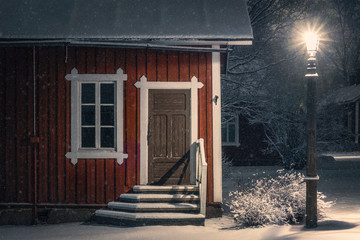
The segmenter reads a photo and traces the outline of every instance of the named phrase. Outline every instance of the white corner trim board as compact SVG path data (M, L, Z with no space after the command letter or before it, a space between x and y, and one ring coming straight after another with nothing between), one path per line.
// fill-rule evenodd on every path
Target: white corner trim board
M140 149L140 184L144 185L148 183L148 149L147 145L148 119L148 89L190 89L191 107L191 116L190 137L191 141L190 146L190 183L195 185L196 179L196 164L195 160L196 148L195 150L196 145L194 144L197 140L198 136L198 89L203 88L203 83L199 82L195 76L191 78L191 81L187 82L148 82L146 77L142 76L139 81L135 83L135 87L140 88L140 146L142 146Z
M123 87L123 81L127 81L127 75L123 73L123 71L120 67L115 74L79 74L77 69L75 67L71 72L64 77L71 82L71 152L66 153L66 157L71 159L71 163L75 165L80 158L86 159L87 158L116 158L118 164L122 164L124 159L128 158L128 154L123 153ZM100 81L115 82L116 100L116 138L115 149L108 150L104 149L81 149L80 146L80 116L81 112L80 107L80 83L87 82L102 82Z
M213 121L213 172L214 178L213 176L214 192L214 202L222 202L222 158L221 127L221 90L220 67L220 53L213 52L212 55L212 99L218 98L218 101L212 103ZM220 45L213 45L213 48L220 48Z

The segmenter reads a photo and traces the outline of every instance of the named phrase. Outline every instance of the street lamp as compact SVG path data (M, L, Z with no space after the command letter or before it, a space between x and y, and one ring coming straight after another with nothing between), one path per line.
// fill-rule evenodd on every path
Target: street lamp
M306 42L308 54L309 56L307 62L307 71L305 77L307 80L307 161L306 178L305 176L306 184L306 221L305 226L308 228L313 228L317 227L317 181L319 180L319 176L317 175L316 162L316 81L318 77L316 66L316 55L318 48L319 44L319 40L315 32L307 32L304 36Z

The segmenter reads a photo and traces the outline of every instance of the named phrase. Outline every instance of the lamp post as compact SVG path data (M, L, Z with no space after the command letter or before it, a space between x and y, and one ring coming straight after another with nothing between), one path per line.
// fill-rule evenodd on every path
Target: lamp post
M317 175L316 162L316 81L318 77L316 66L316 55L318 48L319 40L315 33L310 32L305 34L305 38L308 52L309 56L307 62L307 71L305 77L307 80L307 161L306 178L305 176L306 184L306 221L305 226L308 228L313 228L317 227L317 181L319 180L319 176Z

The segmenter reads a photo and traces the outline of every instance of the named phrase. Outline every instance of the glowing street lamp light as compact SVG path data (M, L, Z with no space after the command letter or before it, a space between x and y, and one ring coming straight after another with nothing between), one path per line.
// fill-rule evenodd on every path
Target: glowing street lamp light
M306 221L305 226L308 228L313 228L317 227L317 181L319 180L319 176L317 175L316 160L316 81L318 77L316 66L316 55L318 48L319 44L319 40L315 32L309 32L304 35L306 43L309 57L307 61L307 71L305 77L307 80L307 161L306 178L305 176L306 184Z
M316 33L314 32L309 31L304 34L304 38L306 43L307 49L311 56L313 54L315 55L318 49L319 43L319 39Z

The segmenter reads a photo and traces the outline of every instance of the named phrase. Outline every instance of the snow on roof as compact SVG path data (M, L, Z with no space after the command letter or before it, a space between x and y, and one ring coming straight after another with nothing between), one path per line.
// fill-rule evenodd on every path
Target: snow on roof
M360 98L360 85L351 85L353 86L349 86L338 89L333 92L327 96L324 100L320 102L320 105L324 105L323 106L334 103L339 104L343 104L355 102L359 100Z
M21 40L58 40L62 39L91 40L137 40L141 41L148 40L191 40L214 41L238 41L251 40L253 36L245 0L119 0L45 0L12 0L10 1L2 1L0 12L0 41L7 41L16 39Z

